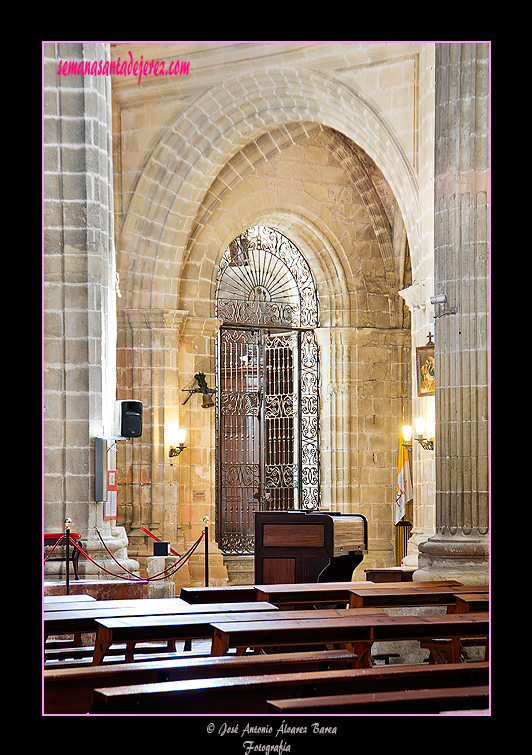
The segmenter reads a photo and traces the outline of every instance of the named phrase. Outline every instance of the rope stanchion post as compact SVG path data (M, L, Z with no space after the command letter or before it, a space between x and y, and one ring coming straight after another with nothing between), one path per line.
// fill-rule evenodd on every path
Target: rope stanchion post
M72 521L69 517L65 521L66 547L66 595L69 595L69 580L70 558L70 528Z
M205 545L204 549L205 555L205 586L208 587L209 585L209 548L208 541L209 543L208 528L208 524L210 520L208 516L206 516L202 518L205 523L204 533L205 541Z

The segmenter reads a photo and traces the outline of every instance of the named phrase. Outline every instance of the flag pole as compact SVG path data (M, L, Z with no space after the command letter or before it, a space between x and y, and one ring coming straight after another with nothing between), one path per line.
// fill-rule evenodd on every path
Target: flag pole
M396 539L395 537L396 563L397 566L401 565L403 558L406 556L407 544L412 526L411 523L405 520L406 508L406 504L413 499L413 491L410 468L410 450L404 436L404 404L403 406L403 424L399 446L397 472L395 515Z

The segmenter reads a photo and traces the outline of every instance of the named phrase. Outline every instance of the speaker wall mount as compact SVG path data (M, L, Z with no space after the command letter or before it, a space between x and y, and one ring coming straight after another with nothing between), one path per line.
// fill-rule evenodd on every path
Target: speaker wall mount
M142 434L142 425L143 405L141 401L129 399L124 400L117 400L115 403L115 438L122 439L139 438Z

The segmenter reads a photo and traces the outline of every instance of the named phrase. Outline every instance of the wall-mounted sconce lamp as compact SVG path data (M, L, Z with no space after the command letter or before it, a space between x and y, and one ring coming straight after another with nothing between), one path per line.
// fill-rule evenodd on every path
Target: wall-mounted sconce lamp
M407 448L409 452L412 452L412 426L408 425L402 425L402 431L403 445Z
M435 429L434 422L426 421L424 417L416 418L416 432L417 434L416 439L425 450L434 450L434 443Z
M215 392L215 389L208 388L204 373L198 373L193 377L198 387L188 388L183 389L184 391L189 393L189 395L182 404L186 404L194 393L202 393L203 395L202 408L211 408L215 406L212 396Z
M170 445L169 450L169 457L172 458L180 455L185 448L186 429L179 429L177 432L177 440L178 446Z

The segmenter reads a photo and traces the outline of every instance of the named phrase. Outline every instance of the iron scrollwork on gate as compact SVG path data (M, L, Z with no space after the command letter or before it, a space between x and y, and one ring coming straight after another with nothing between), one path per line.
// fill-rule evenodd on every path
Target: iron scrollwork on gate
M222 329L218 337L217 378L219 393L216 428L217 432L217 514L216 519L217 539L222 552L237 554L252 552L254 543L253 512L258 506L258 493L260 485L260 332L244 329Z
M256 226L248 229L230 244L223 256L217 276L216 315L228 324L271 326L286 326L296 328L313 328L318 326L318 311L316 289L310 268L301 253L291 241L274 229Z
M297 248L285 237L272 228L252 227L233 241L223 256L217 278L216 315L225 322L218 337L217 362L217 381L219 393L217 404L217 539L223 553L253 553L254 510L315 509L319 507L319 418L318 347L312 328L318 326L317 295L310 268Z
M320 501L319 454L319 394L318 371L318 345L313 331L306 331L301 333L300 354L300 405L301 485L301 508L311 510L319 508Z
M299 397L298 393L299 347L298 332L283 333L281 334L268 332L264 335L264 375L263 436L264 478L262 495L260 501L262 510L282 510L299 508L299 466L298 419Z

